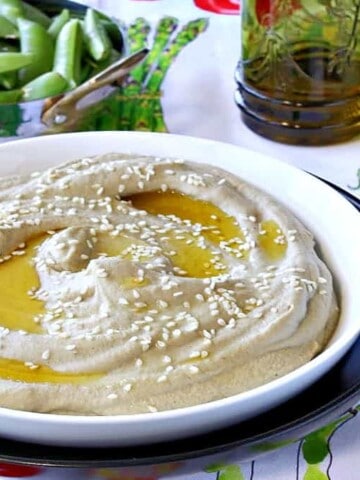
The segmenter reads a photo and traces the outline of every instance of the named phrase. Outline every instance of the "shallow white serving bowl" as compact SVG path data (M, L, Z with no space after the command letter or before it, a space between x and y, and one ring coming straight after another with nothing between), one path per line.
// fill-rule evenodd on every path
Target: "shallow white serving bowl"
M179 438L206 432L259 414L295 395L316 380L334 365L352 344L360 331L360 297L358 289L360 284L359 242L360 234L360 215L352 206L333 190L304 172L273 159L232 145L206 140L174 135L133 132L88 132L42 137L0 145L0 176L23 173L47 168L72 159L111 152L121 152L180 158L217 165L247 180L271 194L288 207L314 234L322 254L335 276L341 303L341 316L339 325L327 349L310 362L285 376L253 390L220 400L201 405L158 413L96 417L71 416L25 412L0 408L0 434L15 439L57 445L91 446L130 445L151 443Z

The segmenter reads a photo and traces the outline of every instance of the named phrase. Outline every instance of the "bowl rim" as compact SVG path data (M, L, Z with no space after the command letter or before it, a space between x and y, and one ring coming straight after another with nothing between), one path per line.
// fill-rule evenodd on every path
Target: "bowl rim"
M353 323L344 333L315 358L291 372L275 380L247 391L228 397L197 405L152 413L142 413L130 415L86 416L30 412L0 407L0 415L9 418L36 421L40 424L67 425L113 426L117 424L125 425L129 427L140 423L144 426L153 424L157 422L165 422L175 418L179 420L185 419L190 415L204 414L205 412L210 416L220 408L227 409L240 401L248 401L271 392L280 390L290 383L297 382L343 349L349 349L356 339L360 331L360 326ZM309 183L328 196L337 197L338 204L349 213L359 215L358 211L336 192L316 178L293 166L273 158L236 145L205 139L181 135L146 132L80 132L38 137L13 141L0 145L0 155L5 150L29 149L42 144L46 147L47 142L64 142L69 144L79 142L85 144L87 139L96 137L106 143L105 138L112 139L130 138L134 144L151 139L161 142L167 138L166 143L188 142L191 149L191 143L208 148L221 148L228 153L232 151L246 155L251 155L252 159L264 162L270 162L283 172L295 175ZM358 217L356 221L360 224Z

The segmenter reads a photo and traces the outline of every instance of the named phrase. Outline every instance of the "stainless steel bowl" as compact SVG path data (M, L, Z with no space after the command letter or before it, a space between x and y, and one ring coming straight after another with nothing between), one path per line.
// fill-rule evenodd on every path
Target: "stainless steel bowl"
M52 133L58 133L84 129L85 120L100 114L104 106L104 100L116 92L117 88L115 81L113 85L106 84L87 92L83 91L84 95L73 103L73 112L64 119L57 115L49 115L49 108L53 111L56 104L63 99L63 95L55 97L48 97L36 100L11 104L0 104L0 142L5 141ZM55 15L65 8L69 9L74 16L84 16L87 6L68 0L26 0L27 2L39 8L51 16ZM119 25L119 44L115 46L124 57L126 53L125 28L119 22L115 22ZM65 96L71 92L67 92Z

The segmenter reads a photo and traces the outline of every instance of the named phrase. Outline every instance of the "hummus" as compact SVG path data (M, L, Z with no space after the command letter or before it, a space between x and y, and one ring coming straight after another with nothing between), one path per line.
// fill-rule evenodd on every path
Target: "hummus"
M86 158L30 175L1 179L0 189L0 406L30 411L87 415L129 414L173 409L207 402L236 394L271 381L303 365L324 349L337 323L338 313L330 271L315 252L313 236L285 207L263 192L233 175L212 166L178 160L110 154L100 157Z

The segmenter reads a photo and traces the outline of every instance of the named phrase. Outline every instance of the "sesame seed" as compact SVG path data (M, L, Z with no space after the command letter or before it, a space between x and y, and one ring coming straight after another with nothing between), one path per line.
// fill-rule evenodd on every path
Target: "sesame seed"
M70 351L74 351L76 349L76 345L74 344L69 344L65 346L65 350Z
M120 297L118 301L118 304L121 305L128 305L129 303L127 299L123 297Z
M50 358L50 352L49 350L45 350L42 354L41 357L42 359L47 360Z
M197 358L201 356L201 352L199 351L194 351L190 353L189 358L190 359L192 359Z
M114 393L111 393L107 395L107 398L111 400L119 398L118 397L118 395Z
M15 256L21 256L25 254L26 252L23 250L16 250L12 252L12 255Z
M195 374L199 373L199 369L198 367L194 365L190 365L188 368L191 374Z
M210 339L212 338L212 335L207 330L203 330L202 333L205 338Z
M164 309L168 308L168 302L167 302L163 300L158 300L158 304L160 308Z
M144 302L134 302L134 306L138 309L146 308L147 306L148 305Z

